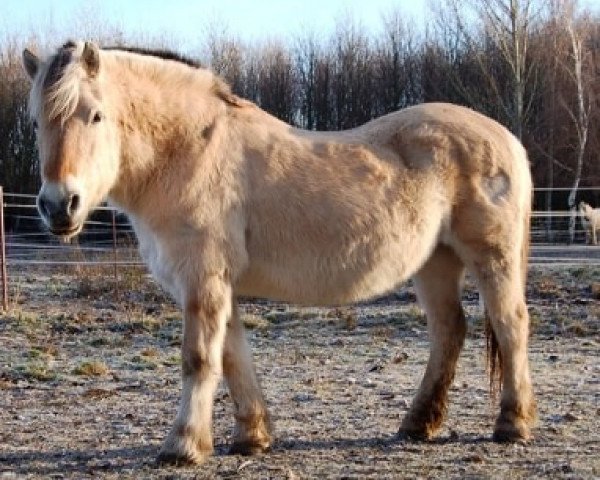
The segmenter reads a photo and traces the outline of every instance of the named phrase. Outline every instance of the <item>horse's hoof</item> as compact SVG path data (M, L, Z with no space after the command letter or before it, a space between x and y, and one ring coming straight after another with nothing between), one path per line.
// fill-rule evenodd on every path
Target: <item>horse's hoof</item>
M516 423L505 421L503 421L496 424L493 435L493 441L500 443L527 443L533 439L530 429L524 421L520 421Z
M206 446L206 448L199 448L198 443L189 438L179 437L169 437L162 446L157 457L157 464L162 465L166 464L179 466L188 465L198 465L203 463L213 454L212 446Z
M527 436L517 435L504 431L494 431L492 438L494 442L499 443L503 443L507 444L511 443L516 444L526 445L530 443L534 440L534 437L530 435Z
M183 456L176 453L170 452L160 452L156 459L156 463L158 466L169 465L179 466L192 465L196 463L191 457L187 456Z
M184 453L165 451L160 451L156 459L156 464L159 466L167 465L180 466L198 465L204 463L211 453L194 452Z
M234 455L240 455L247 456L258 455L270 451L270 445L264 445L248 441L241 441L239 442L234 442L229 449L229 454Z
M431 440L439 429L440 421L434 423L415 420L415 416L408 414L403 420L397 434L399 439L417 441L427 441Z
M396 435L399 440L406 440L424 442L430 440L431 436L427 429L415 429L403 428L401 427Z

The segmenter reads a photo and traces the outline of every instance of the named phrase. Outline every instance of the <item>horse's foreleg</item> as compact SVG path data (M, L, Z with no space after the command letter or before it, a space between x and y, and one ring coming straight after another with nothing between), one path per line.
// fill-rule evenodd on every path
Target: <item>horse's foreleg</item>
M184 324L182 348L182 362L183 388L180 407L174 425L162 447L159 456L159 462L178 463L201 463L213 452L212 429L212 413L215 391L222 374L222 354L227 321L231 313L231 288L220 276L215 275L208 278L200 288L190 291L184 303Z
M223 371L234 403L236 420L233 443L229 452L247 455L264 452L270 447L272 439L271 434L271 427L268 413L253 365L252 356L246 338L244 328L239 318L238 312L235 303L227 329L223 357Z
M440 246L413 279L419 301L426 313L430 340L430 354L425 374L418 392L400 428L399 435L417 439L430 439L440 427L446 414L448 390L454 378L456 364L466 335L466 322L460 302L460 292L464 268L462 262L449 248Z

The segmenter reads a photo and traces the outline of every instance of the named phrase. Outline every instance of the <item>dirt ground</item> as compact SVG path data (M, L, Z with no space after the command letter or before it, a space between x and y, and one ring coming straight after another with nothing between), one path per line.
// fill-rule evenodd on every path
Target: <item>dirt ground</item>
M204 466L183 468L156 466L153 461L175 415L180 387L181 318L176 308L144 274L134 271L122 272L116 293L112 279L97 273L12 272L10 311L0 317L0 478L230 478L251 479L364 478L600 478L600 268L566 268L540 267L531 271L528 295L532 326L529 360L540 412L534 441L526 445L497 445L490 440L497 408L489 396L478 296L469 283L464 296L470 330L451 392L449 415L437 440L422 443L397 440L395 435L424 371L429 350L425 322L409 285L390 296L373 302L338 309L304 308L260 301L244 301L241 307L261 380L274 419L277 440L271 452L256 458L226 455L233 422L232 405L223 386L217 393L214 418L216 453Z

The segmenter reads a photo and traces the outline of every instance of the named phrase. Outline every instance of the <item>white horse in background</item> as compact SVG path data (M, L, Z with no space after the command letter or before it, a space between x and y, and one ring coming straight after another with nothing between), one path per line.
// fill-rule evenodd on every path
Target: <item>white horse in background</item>
M586 234L586 243L594 245L598 245L598 235L600 232L600 208L594 208L584 202L579 202L579 213L581 220L581 222Z

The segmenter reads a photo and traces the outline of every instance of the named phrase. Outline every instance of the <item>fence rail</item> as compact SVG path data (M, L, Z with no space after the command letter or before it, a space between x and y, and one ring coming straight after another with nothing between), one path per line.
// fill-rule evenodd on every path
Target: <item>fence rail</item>
M61 243L44 230L38 215L35 195L4 192L0 185L0 273L2 277L2 306L7 309L9 267L21 270L25 268L87 266L112 268L114 278L118 281L119 269L144 266L137 252L137 242L130 224L110 206L101 206L95 209L91 218L84 223L86 227L80 236L82 240L76 240L71 244ZM574 213L568 210L532 211L531 238L532 246L529 261L531 265L574 267L600 267L600 246L585 245L585 233L579 221L575 234L576 243L568 245L568 224ZM581 191L600 191L600 187L584 187ZM535 188L536 192L546 192L548 188ZM568 188L555 188L554 191L568 191Z

